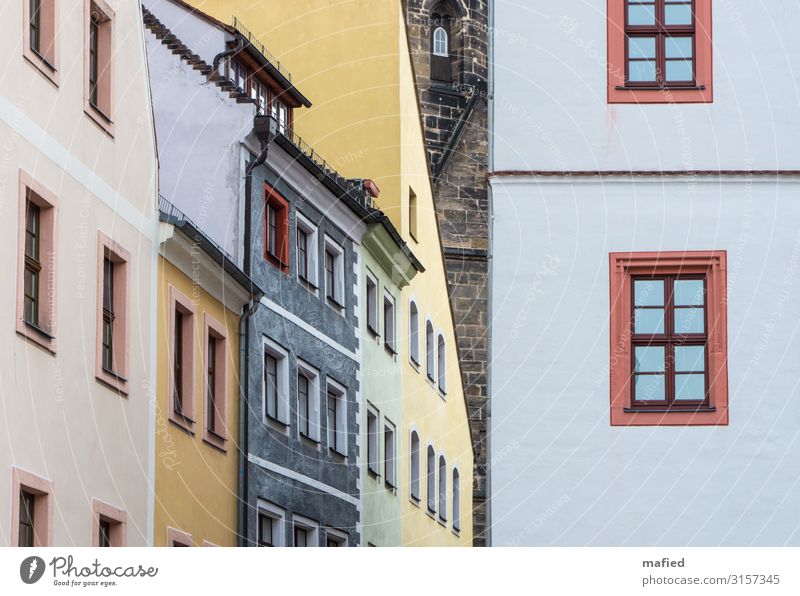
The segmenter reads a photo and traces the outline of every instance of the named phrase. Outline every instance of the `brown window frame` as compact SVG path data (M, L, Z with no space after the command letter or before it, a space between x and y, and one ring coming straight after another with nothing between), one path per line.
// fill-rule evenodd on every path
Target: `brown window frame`
M674 274L668 275L631 275L631 381L630 385L631 397L631 411L701 411L710 409L709 380L709 363L708 359L709 345L708 322L708 283L707 276L702 274ZM704 400L680 400L676 405L675 394L675 374L701 374L697 372L675 371L674 349L681 346L702 346L704 350ZM664 400L636 400L636 376L657 375L662 373L636 371L636 347L664 347ZM680 305L676 307L674 303L674 281L703 280L703 304L690 306ZM674 331L675 309L703 307L703 332L680 334ZM636 306L635 301L636 281L663 281L664 289L663 306ZM636 310L659 310L664 308L663 333L657 334L636 333L635 320Z
M25 246L24 265L25 271L24 276L25 280L31 279L30 289L25 282L23 291L24 301L23 315L25 323L39 329L40 289L41 285L40 278L42 272L41 251L42 217L41 208L31 201L29 189L25 209Z
M101 366L107 372L114 373L114 322L115 318L114 307L114 270L115 264L109 255L104 255L103 268L103 293L101 343Z
M263 229L264 237L264 258L285 273L289 273L289 251L288 247L289 235L288 231L289 221L289 203L270 186L265 184L265 201ZM270 220L274 213L274 223Z
M696 11L695 0L653 0L649 2L645 0L624 0L625 37L624 50L625 76L625 86L633 88L692 88L697 86L697 74ZM692 38L692 79L688 81L670 81L666 79L666 64L671 59L666 58L665 41L669 37ZM640 61L650 61L644 58L629 58L629 39L634 38L655 38L655 81L630 81L630 63ZM692 20L691 25L665 25L665 8L667 4L690 5ZM640 6L643 2L647 5L653 4L655 16L654 25L630 25L629 20L629 7L632 3Z

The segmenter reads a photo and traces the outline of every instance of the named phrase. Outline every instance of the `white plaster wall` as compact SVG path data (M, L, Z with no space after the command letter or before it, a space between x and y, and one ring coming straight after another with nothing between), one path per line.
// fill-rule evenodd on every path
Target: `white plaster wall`
M203 229L205 233L236 259L240 253L239 194L244 171L240 167L241 142L252 129L256 106L249 103L240 104L175 55L147 30L145 34L152 85L152 93L159 149L161 194ZM155 17L161 18L160 12L154 10ZM203 30L210 28L201 22Z
M492 293L492 529L494 545L800 545L800 201L800 183L791 180L725 179L714 177L691 181L660 179L631 183L608 178L584 180L542 179L495 180L492 186L495 218ZM615 251L708 250L728 251L729 427L611 427L609 423L609 285L608 254Z
M796 76L800 55L800 37L795 32L800 22L800 6L793 0L713 0L713 104L651 105L609 105L606 100L606 0L585 0L578 2L523 2L496 0L495 11L494 170L765 169L800 169L800 86Z
M228 35L223 29L192 13L184 7L170 0L143 0L143 5L149 10L186 45L206 63L212 66L214 57L225 49L224 44Z

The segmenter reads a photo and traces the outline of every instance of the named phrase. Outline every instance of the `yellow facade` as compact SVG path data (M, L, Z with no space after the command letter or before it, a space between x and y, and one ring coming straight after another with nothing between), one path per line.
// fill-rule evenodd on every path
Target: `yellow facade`
M168 546L168 532L170 528L190 535L194 545L237 546L238 417L239 317L207 292L189 275L159 255L158 272L156 448L154 546ZM193 434L170 420L169 409L171 405L169 392L171 331L170 302L170 286L190 298L196 309L194 324L195 378L193 395L195 416L195 426ZM226 331L227 439L226 451L204 440L203 374L205 370L204 313L222 323Z
M399 453L399 497L403 499L403 537L407 545L472 545L471 503L473 454L448 294L431 184L401 1L350 0L333 3L328 0L272 1L266 10L262 5L231 0L193 0L199 8L228 23L235 14L292 73L294 83L312 101L313 107L296 113L294 130L346 177L374 179L381 190L377 205L390 217L425 268L403 291L397 330L408 334L409 303L412 298L419 307L421 370L410 365L407 340L401 355L403 367L404 420ZM447 460L448 521L445 525L425 513L425 450L429 441ZM446 398L425 377L425 322L428 317L445 338L447 358ZM418 430L421 443L421 506L416 506L409 498L411 428ZM461 477L461 533L452 530L452 469L457 466ZM418 230L414 238L409 232L409 189L416 193Z

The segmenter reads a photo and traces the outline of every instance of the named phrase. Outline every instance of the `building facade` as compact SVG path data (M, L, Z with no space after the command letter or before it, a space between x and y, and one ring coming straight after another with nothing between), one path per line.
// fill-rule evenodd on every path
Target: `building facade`
M793 333L800 316L796 274L800 212L797 206L800 120L794 107L796 91L783 75L800 59L798 48L775 34L763 12L749 2L640 3L612 0L606 4L549 7L535 17L520 5L497 4L494 69L492 322L493 540L496 545L643 545L741 546L798 544L798 459L795 366L800 347ZM785 7L784 23L800 20L798 9ZM514 39L537 40L523 47Z
M473 517L475 546L488 546L491 540L487 519L488 455L487 429L490 412L487 379L489 363L488 306L489 237L488 196L488 53L489 3L485 0L405 0L407 28L425 138L434 185L433 189L452 308L454 313L458 347L475 448L475 467L473 473Z
M272 5L269 13L223 0L198 1L196 5L222 20L231 20L234 11L265 39L311 96L331 97L294 117L294 129L331 160L345 176L354 178L367 171L382 191L375 202L396 227L424 269L402 291L397 323L411 341L406 341L407 349L397 354L402 365L403 419L399 445L400 477L398 491L402 499L403 544L414 545L472 545L471 478L474 457L446 277L430 175L405 24L404 9L400 2L372 3L362 1L333 6L318 0ZM364 35L352 36L351 23L364 24ZM308 31L308 44L297 44L297 37ZM331 89L345 89L349 92L331 95Z
M152 506L151 398L155 383L153 342L156 233L157 165L138 1L86 0L68 10L63 1L51 0L38 2L10 2L4 11L1 43L6 65L0 78L0 112L2 235L4 240L3 285L5 345L9 353L0 367L3 406L0 420L7 445L0 458L0 522L0 542L7 545L36 546L146 545L151 542Z

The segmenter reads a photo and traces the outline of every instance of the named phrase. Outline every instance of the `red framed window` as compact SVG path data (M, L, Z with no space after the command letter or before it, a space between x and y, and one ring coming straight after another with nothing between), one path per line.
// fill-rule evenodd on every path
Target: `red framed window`
M611 253L610 258L611 314L610 318L611 346L610 377L611 425L728 425L726 271L726 253L722 251L687 252L637 253Z
M711 16L711 0L608 0L608 99L610 103L675 103L712 101Z
M289 208L288 202L269 185L265 185L264 234L264 258L287 274L289 270L288 229L289 224L288 220Z

